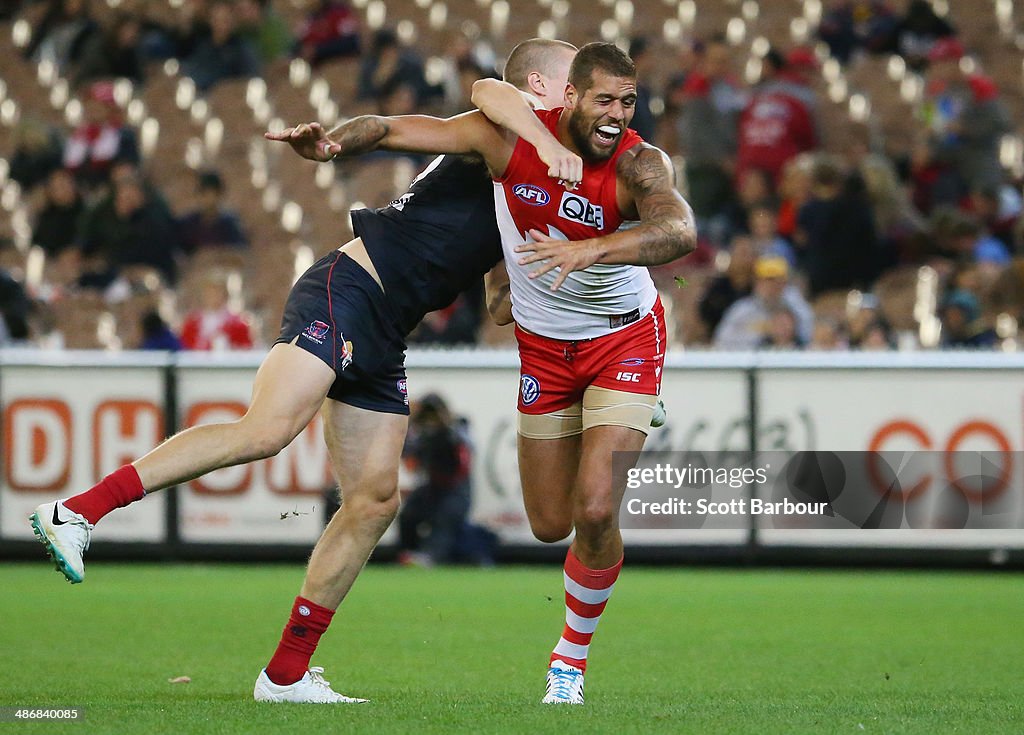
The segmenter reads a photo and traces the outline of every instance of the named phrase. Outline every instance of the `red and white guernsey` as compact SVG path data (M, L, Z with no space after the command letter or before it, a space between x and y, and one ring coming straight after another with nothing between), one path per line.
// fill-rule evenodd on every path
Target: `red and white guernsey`
M571 273L557 292L550 289L557 273L556 269L534 280L527 276L537 265L518 265L522 253L515 253L515 247L534 240L526 233L534 228L555 238L579 241L615 232L623 223L616 196L616 163L621 154L643 140L633 131L627 128L612 158L597 164L585 163L582 183L575 191L569 191L547 175L548 168L540 159L534 147L522 139L518 140L507 169L494 183L496 216L510 282L513 316L520 327L546 337L563 340L582 340L606 335L640 320L652 309L657 297L657 291L647 269L639 266L595 264L584 270ZM534 111L554 135L562 109Z

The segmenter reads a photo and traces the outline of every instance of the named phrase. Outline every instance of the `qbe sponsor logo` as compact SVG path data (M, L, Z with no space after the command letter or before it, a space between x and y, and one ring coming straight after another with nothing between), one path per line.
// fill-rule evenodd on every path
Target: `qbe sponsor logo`
M591 204L590 200L566 190L562 196L558 213L560 217L600 230L604 228L603 207Z
M520 388L522 404L528 406L536 402L540 395L540 383L534 376L528 375L522 375Z

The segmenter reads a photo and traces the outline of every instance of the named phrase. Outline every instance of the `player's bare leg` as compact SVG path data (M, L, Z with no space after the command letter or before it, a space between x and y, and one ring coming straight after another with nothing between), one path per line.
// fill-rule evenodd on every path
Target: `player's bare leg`
M604 569L617 563L623 558L623 547L619 524L619 512L625 489L625 477L612 477L612 453L618 451L641 452L646 436L643 432L628 427L603 425L590 428L583 432L582 450L573 495L573 516L576 533L571 549L578 559L590 569Z
M564 573L566 582L566 620L562 635L551 654L544 703L584 703L583 683L590 643L602 613L611 595L622 564L623 549L618 516L625 489L625 477L616 477L612 470L612 453L616 451L641 451L646 435L637 429L613 425L597 425L583 431L580 459L572 493L572 512L576 535L566 557Z
M144 488L149 492L191 480L216 469L274 456L287 445L309 424L336 378L335 372L319 358L294 345L277 343L270 351L257 372L250 405L245 415L235 422L201 425L184 430L133 463Z
M71 583L83 582L85 570L82 555L88 547L92 526L109 512L141 499L145 494L193 479L215 469L273 456L288 444L312 419L336 377L334 371L318 358L293 345L278 344L271 349L256 375L251 403L245 415L238 421L192 427L172 437L134 463L120 468L88 491L62 502L56 501L40 505L31 517L33 528L60 570Z
M343 696L334 691L321 675L322 669L308 666L320 638L329 625L335 610L345 597L373 549L396 515L399 506L398 469L408 421L407 416L370 411L328 400L323 409L325 433L334 472L340 487L342 504L314 548L300 594L296 599L275 654L256 682L253 695L258 701L289 702L347 703L366 701Z
M344 598L378 541L394 519L399 507L398 471L409 418L403 415L374 412L333 401L326 401L323 412L325 435L330 452L333 470L338 481L342 499L342 506L323 533L312 554L301 595L326 607L336 608Z
M552 439L537 439L518 436L518 460L525 509L534 535L537 539L546 543L556 542L568 537L573 527L573 508L572 491L575 484L581 449L581 434Z

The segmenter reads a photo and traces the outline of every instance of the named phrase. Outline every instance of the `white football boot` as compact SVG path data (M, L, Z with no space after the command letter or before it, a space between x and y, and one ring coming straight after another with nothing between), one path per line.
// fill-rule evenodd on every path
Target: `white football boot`
M662 399L658 398L657 403L655 404L653 413L650 424L653 428L658 428L664 425L667 419L667 411Z
M290 685L278 685L270 680L264 668L257 679L254 688L254 697L255 701L303 703L342 703L351 704L368 702L370 700L349 697L334 691L322 676L324 669L320 667L311 667L300 680Z
M556 659L551 665L547 673L546 690L542 703L547 704L584 704L584 673L579 669Z
M54 561L57 571L61 572L69 582L74 584L83 582L85 574L83 554L89 548L91 533L94 526L83 516L67 509L59 500L39 505L29 518L36 535Z

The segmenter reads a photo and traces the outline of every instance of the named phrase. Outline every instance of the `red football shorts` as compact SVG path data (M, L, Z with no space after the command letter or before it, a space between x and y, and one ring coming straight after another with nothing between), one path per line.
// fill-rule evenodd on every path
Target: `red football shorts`
M659 297L649 313L635 323L610 334L586 340L570 341L547 338L524 330L517 325L515 329L521 362L520 392L518 406L519 412L529 415L542 415L565 409L582 400L584 392L590 386L643 395L659 395L666 342L664 311Z

